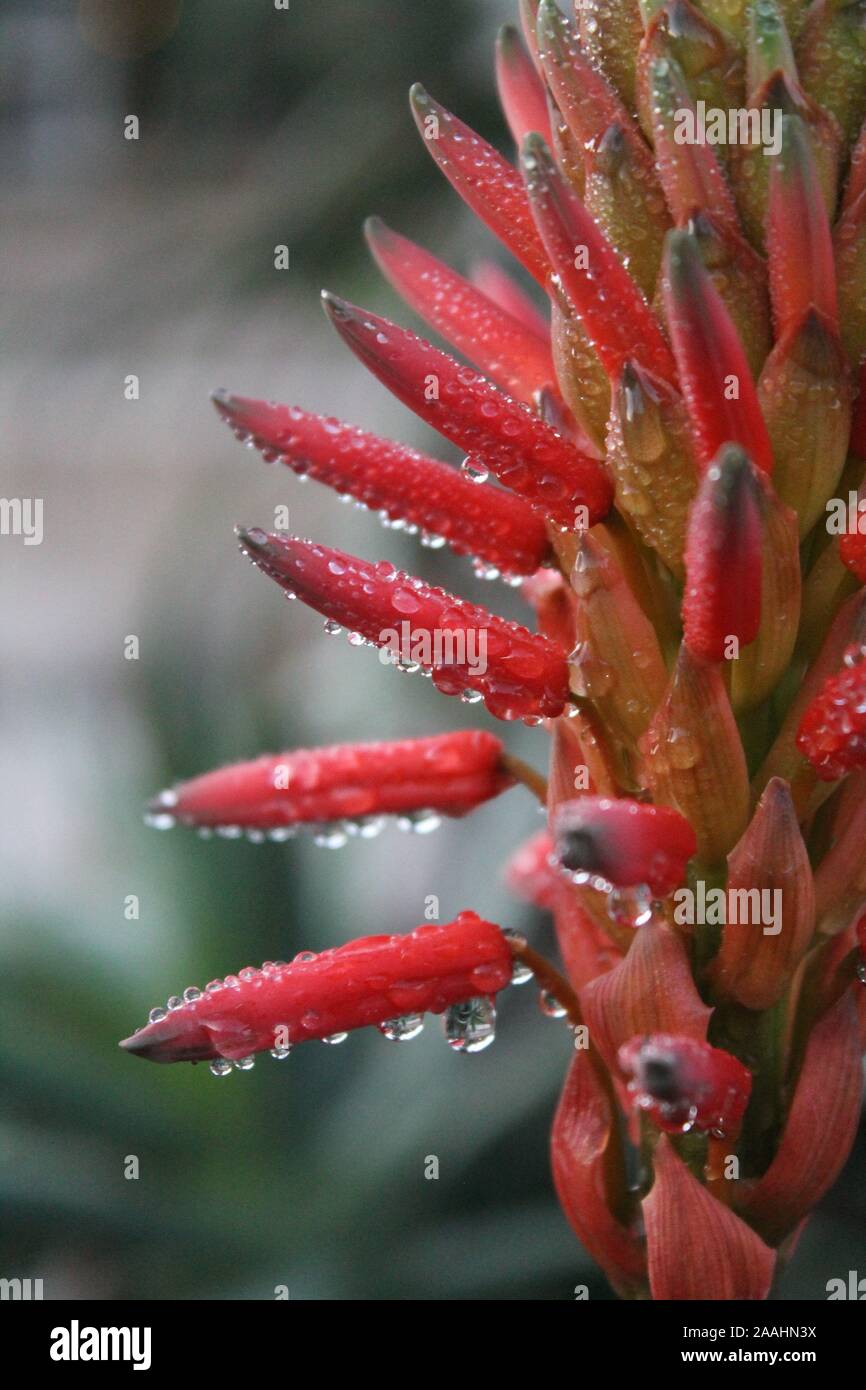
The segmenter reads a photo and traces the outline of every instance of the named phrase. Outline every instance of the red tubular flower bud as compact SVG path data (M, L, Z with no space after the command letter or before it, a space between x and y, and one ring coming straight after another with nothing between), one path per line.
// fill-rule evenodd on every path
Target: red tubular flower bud
M536 511L570 531L575 529L578 508L584 509L589 526L604 518L612 505L613 489L608 472L597 460L585 456L525 406L495 388L481 376L409 331L325 293L323 305L337 331L360 360L406 405L532 505Z
M710 467L724 443L739 444L760 470L770 474L773 464L772 449L746 357L730 317L702 261L695 236L682 230L668 233L665 250L662 287L668 323L682 387L691 420L699 464Z
M854 649L846 659L853 663L828 678L803 715L796 738L797 747L808 760L819 779L826 781L838 780L853 769L866 767L866 658L859 649Z
M685 645L693 655L715 663L740 652L731 652L728 640L734 636L741 647L756 639L761 621L762 554L763 534L762 520L763 502L759 473L741 449L728 445L705 474L690 511L685 552L686 580L682 609Z
M167 815L183 824L204 827L232 826L265 831L289 827L426 811L460 817L515 784L502 764L502 742L492 735L479 729L395 742L356 744L293 750L226 767L201 775L161 794L149 807L156 816Z
M301 409L217 392L212 396L218 412L240 437L251 438L269 459L277 456L300 476L308 476L387 515L391 521L404 521L430 535L443 537L455 552L472 556L508 575L531 575L543 561L549 548L544 521L516 495L492 488L484 490L450 466L406 446L376 436L332 418L316 415Z
M714 1048L705 1042L689 1037L660 1033L633 1038L619 1049L618 1058L621 1069L629 1079L628 1088L635 1108L645 1111L658 1126L669 1133L682 1133L693 1129L712 1132L719 1137L734 1136L739 1132L751 1092L752 1074L730 1053Z
M810 309L816 310L825 324L835 330L838 318L833 244L828 216L806 128L800 116L782 115L782 153L771 160L767 236L770 287L777 340L800 324Z
M677 377L674 362L656 319L616 252L585 208L564 184L542 140L530 135L523 145L521 161L532 213L564 294L576 312L610 379L617 378L626 359L635 359L645 368L672 385Z
M548 341L542 340L452 269L418 245L388 228L380 218L369 218L365 224L366 238L380 269L404 301L446 339L506 391L524 401L531 402L536 391L556 380Z
M550 125L544 88L538 76L532 59L524 48L517 30L513 25L504 25L499 32L496 47L496 78L500 102L514 140L518 147L526 133L536 131L549 139Z
M768 1296L777 1256L752 1229L705 1188L693 1175L677 1155L668 1139L662 1136L653 1158L655 1177L653 1188L642 1203L646 1228L649 1275L652 1297L656 1300L684 1301L715 1300L763 1300Z
M673 808L643 803L628 798L612 799L595 796L582 796L557 808L552 821L557 856L563 868L589 881L596 878L621 887L647 885L654 897L664 897L683 881L687 862L696 851L695 834L688 822Z
M499 718L535 720L560 714L568 698L568 667L562 651L554 642L400 571L386 561L371 564L343 552L307 541L257 530L239 532L242 549L267 576L321 614L389 652L395 662L431 670L434 685L446 695L474 691L482 696L490 712Z
M429 1013L441 1013L451 1005L496 994L512 979L512 954L500 928L467 910L447 925L422 924L410 934L361 938L317 955L302 953L289 964L273 963L213 982L203 992L190 988L166 1010L153 1010L149 1023L119 1044L125 1050L155 1062L241 1060L266 1049L284 1053L295 1043L333 1037L363 1026L381 1025Z
M550 271L546 256L531 217L521 179L509 163L476 133L429 96L420 84L415 84L410 91L410 104L420 133L430 154L456 191L473 211L522 263L540 284L545 285Z

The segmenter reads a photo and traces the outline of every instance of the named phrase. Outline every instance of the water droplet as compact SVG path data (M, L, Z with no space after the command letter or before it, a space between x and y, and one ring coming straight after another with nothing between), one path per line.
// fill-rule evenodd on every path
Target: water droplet
M209 1069L214 1076L219 1077L223 1077L228 1075L232 1072L233 1068L231 1061L223 1058L219 1058L210 1062Z
M443 1027L446 1040L451 1048L458 1052L473 1053L482 1051L494 1041L495 1035L496 1011L494 1000L488 996L481 996L450 1006L443 1016Z
M247 1071L252 1070L255 1065L255 1055L249 1055L243 1058L234 1060L233 1065L236 1070Z
M480 485L486 483L489 477L489 471L475 459L468 457L462 461L461 470L465 477L472 482Z
M512 969L512 978L511 983L515 985L523 985L533 978L533 973L531 968L519 959L514 959Z
M348 1036L348 1032L338 1032L322 1038L322 1042L328 1045L338 1045L345 1041Z
M160 1007L151 1008L148 1018L148 1023L154 1023L159 1022L167 1016L167 1009Z
M189 1003L196 1001L202 997L202 993L196 986L190 986L184 990L183 997L184 1002Z
M323 626L324 630L327 635L334 636L341 634L343 629L341 625L335 621L329 619L325 621Z
M636 928L640 927L652 918L652 895L648 886L643 884L631 887L613 888L607 895L607 910L613 920L619 924Z
M270 1049L270 1056L277 1060L284 1060L290 1055L292 1048L291 1044L287 1043Z
M410 1014L382 1022L378 1027L383 1036L390 1041L406 1041L416 1038L424 1028L424 1014Z
M167 1004L168 1010L173 1011L183 1006L183 999L178 996L173 996L168 999Z
M539 998L539 1006L542 1012L548 1017L555 1019L560 1019L566 1016L567 1010L563 1004L549 991L541 991Z

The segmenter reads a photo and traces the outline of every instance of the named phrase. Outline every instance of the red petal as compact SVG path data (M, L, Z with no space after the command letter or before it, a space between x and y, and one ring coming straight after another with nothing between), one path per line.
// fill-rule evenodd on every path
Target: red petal
M343 552L292 537L269 534L257 529L240 533L242 550L273 580L329 619L359 634L398 657L431 670L434 684L445 694L459 694L468 689L481 693L490 712L503 719L552 717L561 712L568 697L567 665L561 650L548 639L404 573L385 562L371 564Z
M120 1043L127 1051L157 1062L192 1061L223 1058L237 1060L259 1051L343 1033L359 1027L381 1024L402 1015L443 1012L449 1005L498 992L512 980L512 958L508 942L498 927L467 911L447 925L424 924L408 935L365 937L309 958L306 952L287 965L248 969L193 996Z
M379 218L370 218L365 225L368 242L382 272L406 302L457 349L509 393L530 402L537 390L556 381L549 346L450 268L417 245L388 228Z
M407 446L386 440L337 420L282 405L215 392L213 399L219 413L242 438L251 439L269 457L276 455L301 476L308 476L360 501L373 510L385 512L390 519L406 521L427 533L444 537L457 553L468 554L509 574L532 575L550 549L543 520L520 498L503 490L483 489L448 465L428 457Z
M704 1041L712 1010L703 1004L695 986L686 952L681 939L665 925L653 922L639 928L624 960L608 973L594 980L579 992L581 1007L593 1041L609 1067L616 1070L619 1047L638 1034L675 1033Z
M550 126L545 91L531 59L524 48L517 31L512 25L505 25L499 32L496 48L496 77L500 101L515 143L519 146L524 136L534 130L550 140Z
M861 1044L857 1011L850 989L813 1028L782 1138L773 1162L750 1192L742 1210L767 1239L777 1243L799 1223L835 1181L848 1156L856 1134L862 1098Z
M731 655L728 640L734 636L742 647L756 640L761 618L763 514L760 478L746 454L734 447L723 448L716 462L706 472L690 511L685 552L686 582L682 608L685 644L693 655L716 663Z
M700 1040L671 1034L637 1036L620 1048L618 1058L621 1069L630 1078L629 1087L633 1105L649 1114L654 1123L669 1133L682 1133L690 1130L711 1131L719 1137L738 1135L751 1091L752 1075L737 1058Z
M341 335L359 358L394 394L440 432L490 469L506 486L526 499L540 513L572 531L578 508L586 508L590 526L607 514L612 502L612 485L604 466L583 455L523 405L499 391L478 374L405 329L330 296L323 297L327 313Z
M647 1236L650 1285L654 1300L761 1300L767 1297L773 1276L775 1255L743 1221L708 1192L681 1162L667 1138L662 1137L654 1154L655 1183L643 1205Z
M801 721L797 735L797 746L821 780L834 781L853 769L866 767L866 660L858 650L854 664L827 679L819 692L809 705Z
M236 826L264 830L307 823L314 824L388 814L403 814L426 809L449 815L462 815L514 784L513 779L501 766L502 743L487 731L463 731L425 738L294 750L228 766L184 782L152 803L153 813L168 813L182 823L199 826Z
M580 991L591 981L613 969L622 959L621 953L584 904L589 890L582 890L559 881L554 910L554 921L558 946L570 982L575 990Z
M648 885L654 897L664 897L684 881L686 864L696 851L695 834L688 822L675 810L625 798L613 799L588 795L560 805L555 812L552 823L557 855L564 869L588 879L596 876L615 886Z
M552 1171L557 1194L566 1216L575 1232L594 1260L601 1265L614 1288L624 1296L638 1291L645 1278L644 1254L638 1235L620 1222L611 1211L609 1200L609 1178L613 1156L611 1145L616 1135L616 1119L608 1096L600 1082L588 1052L577 1051L572 1062L554 1120L551 1139Z
M654 315L603 232L576 197L566 188L541 140L530 136L525 143L521 159L533 216L564 293L578 315L609 377L617 378L625 361L633 358L651 372L672 384L676 378L674 362Z
M767 232L770 286L777 340L799 324L811 308L815 309L833 329L837 326L836 282L832 236L823 196L806 130L799 117L785 115L782 119L782 153L771 160Z
M687 232L675 231L668 234L662 285L668 322L683 391L691 419L699 462L707 468L714 460L725 443L738 443L758 467L768 474L772 469L772 450L745 354L729 315L701 259L695 238ZM727 399L736 390L738 399Z
M549 272L549 265L531 217L521 179L509 163L484 140L427 94L419 83L411 89L410 100L417 126L433 159L466 203L541 284L545 285Z

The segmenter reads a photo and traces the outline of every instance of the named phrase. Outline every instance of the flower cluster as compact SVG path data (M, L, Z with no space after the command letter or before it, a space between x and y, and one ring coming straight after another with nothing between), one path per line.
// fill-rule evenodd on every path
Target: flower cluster
M216 392L218 415L265 455L379 513L384 521L473 559L479 575L519 585L535 630L395 569L307 540L247 528L240 548L275 585L390 661L506 721L519 720L549 735L549 778L518 761L487 729L395 742L288 751L193 778L156 798L150 818L226 835L284 839L307 826L323 844L468 813L520 783L544 802L549 827L513 854L507 872L514 893L553 915L564 974L518 936L466 911L455 920L251 968L174 997L121 1046L155 1062L207 1060L218 1076L311 1039L335 1042L362 1025L401 1041L418 1033L426 1013L442 1014L449 1044L470 1053L492 1041L496 996L510 982L536 977L545 1010L572 1030L574 1049L552 1131L553 1183L574 1230L623 1297L763 1299L788 1258L805 1217L838 1175L853 1142L861 1099L866 933L866 524L859 530L866 455L866 83L859 6L817 0L579 0L570 19L552 0L520 0L523 35L506 27L497 46L497 83L518 154L511 162L416 85L410 103L425 146L455 190L537 284L531 293L493 263L469 280L375 218L366 231L377 265L410 306L458 355L328 293L323 308L346 345L390 391L466 455L462 469L305 409ZM826 522L852 496L854 525L840 536ZM722 113L727 142L700 132L705 112Z

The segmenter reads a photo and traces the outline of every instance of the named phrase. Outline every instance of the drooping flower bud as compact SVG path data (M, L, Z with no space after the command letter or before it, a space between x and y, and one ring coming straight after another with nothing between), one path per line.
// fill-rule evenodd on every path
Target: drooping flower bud
M828 678L803 715L797 735L797 747L808 760L820 780L827 781L837 780L853 769L866 767L866 657L858 652L852 655L852 664Z
M410 103L417 127L431 156L457 192L474 212L522 263L540 284L545 285L550 272L548 261L528 208L525 191L520 177L508 162L484 140L427 94L421 84L415 84L410 91Z
M224 767L189 780L160 795L149 807L153 815L200 827L235 827L263 831L344 821L353 823L388 815L407 816L427 812L460 817L510 787L514 781L502 762L502 742L485 731L475 730L393 742L351 744L290 751Z
M425 924L407 935L365 937L316 955L304 951L289 964L272 963L212 982L203 992L191 987L165 1009L154 1010L148 1023L120 1044L126 1051L156 1062L212 1060L220 1072L219 1060L241 1061L264 1049L285 1055L295 1043L311 1040L328 1040L359 1027L393 1025L392 1035L401 1036L396 1024L479 997L488 999L511 982L513 958L502 930L471 912L464 912L448 925Z
M365 224L366 238L380 269L403 299L438 332L508 393L530 403L538 390L556 381L547 338L539 338L461 276L418 245L388 228L380 218L369 218Z
M621 1070L629 1079L628 1087L633 1105L646 1113L664 1131L675 1134L693 1129L712 1132L719 1136L737 1136L751 1093L752 1075L733 1055L691 1037L658 1033L634 1037L619 1049L618 1059Z
M551 821L557 857L564 870L587 881L598 879L617 887L647 885L654 897L663 898L683 881L687 862L695 852L695 835L690 825L675 810L625 798L614 799L588 795L558 806Z
M583 524L591 525L603 518L611 507L613 489L608 473L596 459L586 457L523 405L492 386L483 377L409 331L327 294L322 300L333 325L358 357L397 397L512 490L529 502L537 512L571 531L583 512Z
M468 690L480 693L491 713L502 719L553 717L561 712L568 697L567 663L561 651L552 641L393 568L388 562L369 563L340 551L296 538L255 530L239 532L242 550L276 583L330 620L391 653L394 662L431 671L434 685L443 693L458 695Z
M532 575L550 550L544 522L520 497L501 489L482 489L454 468L406 446L379 437L335 419L313 414L300 409L218 392L212 397L219 413L238 434L251 439L268 459L276 456L300 476L312 478L386 516L391 522L402 521L418 528L428 537L443 537L457 554L467 554L507 575Z

